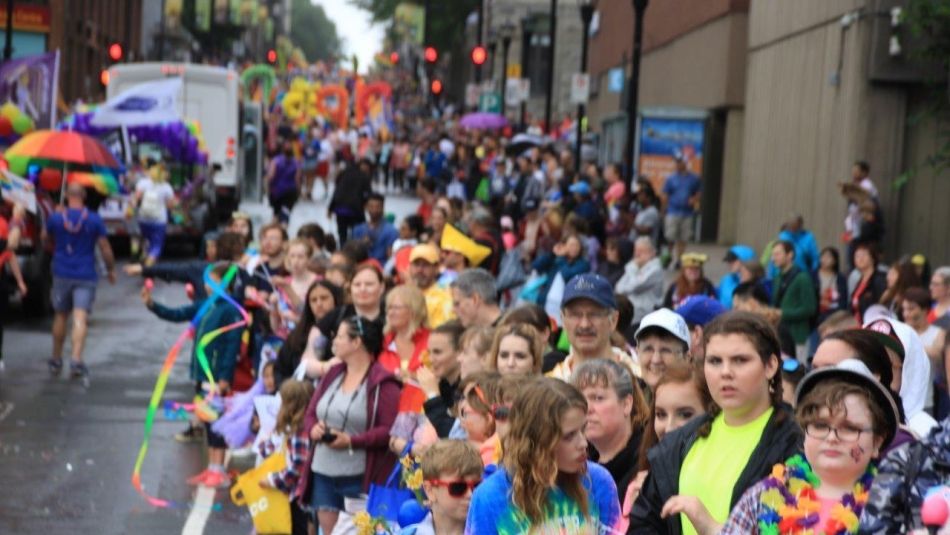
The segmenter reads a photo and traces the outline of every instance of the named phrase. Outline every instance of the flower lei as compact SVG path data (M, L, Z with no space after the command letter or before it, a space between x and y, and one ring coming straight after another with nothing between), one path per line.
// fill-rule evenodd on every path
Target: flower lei
M853 492L842 497L841 502L834 506L830 516L822 529L815 529L820 520L821 506L815 491L820 484L820 480L802 455L795 455L784 464L775 464L770 476L765 482L766 489L760 495L761 512L758 516L759 533L763 535L798 534L810 535L816 533L823 533L829 535L840 535L858 532L860 514L868 499L868 490L877 472L876 468L872 463L856 483Z

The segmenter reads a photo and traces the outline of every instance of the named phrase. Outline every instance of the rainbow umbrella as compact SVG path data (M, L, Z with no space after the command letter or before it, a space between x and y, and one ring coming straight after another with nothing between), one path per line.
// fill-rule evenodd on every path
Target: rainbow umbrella
M84 166L92 166L109 169L118 169L122 167L109 150L100 142L96 138L72 131L39 130L26 135L4 152L7 158L23 157L61 163L63 167L63 175L69 177L67 172L69 164ZM68 180L63 180L62 185L61 198L64 198L65 188Z
M85 187L93 188L103 195L107 196L119 193L119 185L115 177L110 172L84 171L72 171L67 174L67 184L77 183Z

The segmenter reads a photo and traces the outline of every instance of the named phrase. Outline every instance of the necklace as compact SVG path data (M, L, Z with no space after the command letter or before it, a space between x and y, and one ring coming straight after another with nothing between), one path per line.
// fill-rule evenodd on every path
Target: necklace
M759 532L765 535L823 533L829 535L840 535L857 533L860 515L868 499L868 491L878 469L872 463L854 485L853 492L843 496L840 502L834 506L822 529L816 529L820 519L821 506L815 491L821 482L803 455L795 455L784 464L775 465L770 476L765 482L766 488L760 495L761 512L758 516Z
M88 215L88 209L83 208L77 221L74 224L69 218L69 212L67 211L63 212L63 226L66 231L71 234L78 234L82 229L84 223ZM66 244L67 254L73 254L73 247L71 242Z

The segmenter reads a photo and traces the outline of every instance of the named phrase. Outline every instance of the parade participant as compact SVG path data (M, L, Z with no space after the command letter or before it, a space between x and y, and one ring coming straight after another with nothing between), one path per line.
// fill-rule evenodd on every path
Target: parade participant
M292 535L307 535L309 519L308 515L298 502L298 488L297 484L301 474L308 469L306 465L307 455L310 449L310 440L309 431L304 424L306 409L313 392L313 385L308 381L288 380L279 388L280 406L276 418L274 432L258 446L258 453L265 458L283 449L287 460L286 466L282 471L268 473L262 477L259 485L263 488L274 488L288 495L291 509Z
M773 465L800 451L801 432L782 402L779 345L773 329L764 319L754 314L742 312L727 312L708 325L705 334L704 374L710 393L716 404L711 413L691 421L666 437L648 456L651 469L631 512L629 533L689 534L698 532L690 519L710 517L717 522L724 522L733 506L746 490L768 474Z
M458 278L451 285L451 290L454 311L459 320L466 328L476 326L495 326L501 320L501 310L499 306L495 284L495 278L486 270L479 268L472 268L461 272Z
M430 327L436 327L449 320L454 319L454 312L452 308L452 296L448 289L439 287L436 283L439 271L440 254L438 248L429 244L422 244L414 247L410 256L410 275L413 283L425 296L428 318Z
M906 444L890 452L883 460L875 477L865 506L860 518L860 533L887 535L895 533L936 533L939 526L926 526L922 517L923 502L931 492L945 490L950 482L950 419L944 419L932 433L917 442ZM945 522L940 533L944 533L947 527Z
M796 251L794 245L788 241L780 240L772 247L772 262L779 271L772 295L772 306L781 309L781 322L789 331L796 344L796 359L803 364L807 363L808 351L807 343L811 332L811 321L816 312L815 292L810 275L797 266L795 260Z
M440 245L444 259L444 269L438 283L444 287L451 286L462 271L468 267L478 267L492 254L492 249L476 242L451 225L447 223L443 228Z
M703 295L695 295L688 298L679 306L675 309L676 313L684 319L689 330L691 339L689 357L694 362L701 362L704 356L703 330L708 323L726 311L722 304L717 300L711 297Z
M386 263L392 252L393 243L399 238L399 233L393 224L385 219L385 198L377 192L372 192L367 195L364 207L369 220L356 226L351 233L351 239L364 241L368 244L370 257L376 259L381 265Z
M640 369L622 349L613 347L610 342L611 334L616 328L619 316L613 290L608 281L599 275L588 273L574 277L567 282L561 303L561 311L570 347L569 355L546 376L569 381L575 366L592 359L605 358L619 361L631 367L635 375L639 375Z
M638 452L645 428L650 417L649 407L635 379L629 369L614 361L602 359L597 359L578 366L572 375L571 384L583 393L588 405L587 424L584 434L590 444L588 452L590 458L608 470L618 490L627 488L635 475L638 464Z
M886 274L878 269L879 256L875 247L867 243L856 243L854 247L854 253L853 258L855 269L859 274L860 278L850 295L849 301L850 310L859 324L864 324L864 312L872 305L878 303L883 295L887 285Z
M736 504L724 526L720 526L710 519L695 522L701 533L732 535L756 535L760 533L796 533L807 530L824 533L859 533L859 519L868 500L868 492L877 473L875 461L896 432L899 419L897 405L886 388L877 381L859 360L847 359L836 366L814 371L804 378L796 393L796 419L805 432L804 455L798 454L774 467L771 476L750 488Z
M674 258L681 258L685 250L686 242L693 240L694 224L694 219L702 191L702 184L700 178L689 171L686 158L679 154L676 158L676 171L667 177L663 187L663 193L667 199L667 207L664 225L666 240L674 245Z
M2 272L5 264L9 264L11 273L19 291L21 300L26 297L28 290L23 278L19 262L15 254L15 248L10 246L9 241L10 233L8 224L5 218L0 215L0 272ZM0 321L0 371L4 371L3 354L2 350L4 329L2 321ZM7 284L4 278L0 278L0 295L6 296L7 290ZM5 314L8 304L8 299L4 297L0 301L0 314Z
M606 469L587 460L587 441L583 433L586 420L587 402L578 390L566 383L551 379L539 379L526 386L511 408L510 429L504 443L504 466L483 482L474 493L464 533L483 535L532 532L545 533L554 531L571 534L592 533L613 534L619 519L619 505L615 486Z
M646 236L640 236L634 243L634 258L626 264L624 274L617 282L615 286L616 292L627 296L633 305L634 309L632 324L639 324L646 315L654 311L661 303L663 299L664 275L661 260L657 257L656 248L650 238Z
M489 358L490 368L498 371L502 376L515 375L540 375L542 366L543 341L540 335L531 325L522 323L515 323L498 327L496 331Z
M218 395L230 395L233 386L241 348L241 329L232 329L213 337L205 349L212 377L218 382L211 387ZM198 343L205 335L238 322L241 318L237 309L226 301L216 299L201 319L195 330L190 370L190 378L195 381L196 393L200 394L204 389L202 383L205 376L199 366ZM230 486L231 481L225 471L224 462L227 443L221 435L212 431L210 423L204 423L208 449L208 466L204 471L188 479L188 484L222 488ZM153 301L151 291L147 285L141 289L141 298L146 307L159 318L178 323L191 321L203 307L205 301L196 301L178 308L170 308ZM220 284L231 266L227 262L214 265L209 278L216 284ZM211 296L211 288L206 286L206 294ZM193 436L194 432L185 431L187 437Z
M447 438L456 422L456 418L452 412L458 397L461 378L461 364L459 355L462 347L462 338L465 330L458 321L454 320L445 323L430 332L428 343L428 365L419 368L416 373L418 385L425 395L423 409L426 417L440 438Z
M325 339L321 344L325 347L330 346L330 341L334 339L339 328L344 319L354 315L358 315L367 320L379 322L382 326L385 316L383 310L384 278L377 265L367 262L357 267L350 285L350 294L352 302L340 305L315 323L316 327Z
M382 349L383 332L380 323L353 315L342 323L333 340L333 353L342 361L330 369L319 384L307 408L304 425L309 431L312 443L306 468L298 481L297 493L302 506L308 505L317 512L317 522L324 533L332 533L344 504L344 498L353 498L368 492L370 483L384 485L397 459L388 449L389 432L397 412L401 383L374 358Z
M637 354L642 371L642 378L653 391L666 372L667 366L677 362L687 362L692 342L688 326L681 316L668 309L663 308L653 312L644 317L635 335L637 346Z
M422 457L420 462L423 478L423 486L429 511L425 518L420 522L403 528L399 535L455 535L463 532L472 494L481 481L483 466L475 448L464 441L448 440L441 440L429 448Z
M303 363L303 375L312 379L318 379L333 365L338 363L325 361L325 340L316 325L326 316L343 303L343 290L329 281L323 280L314 282L305 295L306 304L301 317L280 348L275 369L278 384L294 376L300 377L298 367Z
M301 170L294 155L292 140L288 139L283 141L281 153L270 161L265 179L268 191L268 199L274 214L274 218L283 225L288 224L292 210L298 199L301 182Z
M155 165L149 171L148 176L142 177L135 185L134 203L138 208L137 215L139 228L143 239L149 244L144 262L147 267L153 265L160 257L164 244L169 211L176 203L174 191L167 181L167 170L161 165Z
M115 284L115 259L106 234L106 229L99 215L85 207L86 191L80 184L70 184L66 190L66 208L52 213L47 221L44 234L51 236L55 244L52 256L52 267L53 283L51 292L54 315L52 330L53 346L52 357L48 362L49 373L57 377L61 372L67 321L71 314L73 323L71 337L72 344L70 370L71 377L87 379L89 370L81 359L87 335L88 322L95 296L98 277L95 250L97 246L107 267L107 276L110 284Z
M716 297L715 286L703 275L703 265L708 258L705 254L695 253L686 253L680 257L681 268L676 280L669 288L663 300L663 306L672 309L678 306L688 297L692 295L707 295L711 297Z

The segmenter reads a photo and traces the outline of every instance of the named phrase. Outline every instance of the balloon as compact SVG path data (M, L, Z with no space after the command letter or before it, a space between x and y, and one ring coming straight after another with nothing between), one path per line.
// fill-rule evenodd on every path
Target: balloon
M398 522L400 526L407 526L417 524L423 520L429 512L419 504L415 499L411 499L404 502L400 507L398 514Z
M54 191L60 189L62 185L62 175L61 171L56 169L46 168L41 171L39 175L39 186L48 191Z
M20 115L21 113L19 109L16 105L11 102L8 102L0 106L0 116L4 117L12 121L16 117Z
M7 117L0 116L0 136L6 137L13 133L13 129L12 122Z
M24 114L20 114L12 120L12 126L14 131L18 134L23 135L29 132L33 129L33 123L32 119L28 116Z

